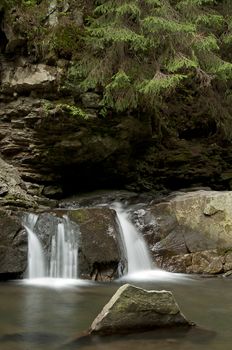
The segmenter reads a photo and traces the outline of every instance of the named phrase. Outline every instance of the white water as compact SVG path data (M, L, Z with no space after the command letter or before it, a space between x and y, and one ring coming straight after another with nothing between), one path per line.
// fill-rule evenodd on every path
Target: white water
M78 246L75 238L75 234L71 227L71 225L67 216L63 216L63 222L58 224L57 233L56 235L52 237L51 254L50 269L49 273L50 277L59 278L65 278L70 279L78 277Z
M119 203L115 203L113 207L116 211L119 222L121 227L121 232L124 243L128 265L128 275L133 274L139 271L151 270L153 266L148 248L142 236L138 231L134 225L130 222L129 217L129 213L125 211Z
M40 278L46 276L45 260L43 251L42 246L39 240L36 235L33 231L35 225L38 218L38 216L33 214L29 214L25 219L25 223L24 225L28 234L28 275L29 279L36 278Z

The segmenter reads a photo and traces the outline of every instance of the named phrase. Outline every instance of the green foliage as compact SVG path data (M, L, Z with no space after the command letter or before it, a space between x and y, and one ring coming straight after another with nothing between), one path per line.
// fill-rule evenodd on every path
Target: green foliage
M45 101L43 105L43 110L45 114L45 115L49 115L51 111L55 109L64 111L68 115L72 117L86 119L88 119L88 117L86 113L81 108L77 106L72 104L62 103L55 104L55 105L49 101Z
M232 64L222 59L220 51L222 42L228 45L232 40L232 32L229 18L223 11L219 12L217 5L220 5L220 1L212 0L108 0L101 0L96 2L94 13L85 29L85 49L81 58L74 63L69 72L69 86L80 91L95 90L102 92L103 98L101 103L104 110L110 108L119 112L136 109L146 109L148 99L155 106L156 102L174 91L195 75L200 87L207 86L214 80L226 80L231 76Z
M81 108L74 105L64 104L58 104L57 103L56 108L59 108L66 112L71 116L74 117L82 118L83 119L88 119L88 118L85 112Z
M37 0L1 0L0 9L1 7L5 9L10 9L17 6L35 6L37 4Z
M152 95L152 96L156 95L160 95L160 94L165 92L165 93L169 92L175 88L186 76L181 74L165 75L161 73L156 73L155 77L153 79L149 80L145 80L140 84L139 89L140 92L145 95Z

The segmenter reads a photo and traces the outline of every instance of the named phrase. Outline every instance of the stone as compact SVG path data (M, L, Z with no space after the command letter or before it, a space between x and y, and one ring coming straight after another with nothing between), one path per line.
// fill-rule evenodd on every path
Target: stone
M99 95L95 93L92 92L88 92L84 94L81 97L83 105L86 108L99 108L101 99Z
M63 209L48 211L38 214L38 218L34 228L34 231L39 238L43 246L43 250L46 252L47 260L50 261L50 249L52 236L56 233L58 224L64 216L68 217L74 233L78 242L78 263L79 277L85 279L90 279L100 281L110 281L118 277L125 267L126 263L122 246L122 243L114 210L106 208L79 208L81 209L67 210Z
M232 251L228 251L230 252L226 252L225 255L224 271L226 272L232 270Z
M21 222L16 216L8 214L10 213L1 209L0 211L0 269L0 280L19 278L22 276L26 269L27 265L27 235L21 224Z
M145 223L146 217L150 217L155 223L150 229L148 241L151 250L153 254L154 260L158 259L160 267L176 272L215 274L225 272L232 269L230 252L226 256L224 252L232 248L232 219L231 215L232 207L232 192L226 191L222 192L202 190L197 190L192 192L182 193L178 193L174 196L168 197L163 202L151 205L143 219ZM147 238L145 232L143 237Z
M194 254L192 254L192 265L187 268L186 271L187 273L208 274L218 274L222 272L223 272L223 257L219 256L217 252L215 251L207 251L203 252L199 252Z
M167 291L148 291L126 283L125 285L121 286L93 322L89 331L90 334L98 334L103 335L134 332L135 333L139 331L152 330L162 327L187 326L188 327L194 325L186 320L186 319L181 312L171 292Z
M57 186L45 186L43 189L42 194L47 197L50 198L58 198L62 197L63 192L61 187Z
M37 207L37 204L33 197L27 192L25 183L21 178L19 173L16 168L11 165L7 163L2 159L0 157L0 191L1 201L0 203L2 207L11 207L17 208L21 207L26 208L33 208Z
M78 224L80 231L79 254L79 265L80 275L90 277L95 280L111 280L119 277L119 265L123 271L126 264L123 251L123 245L119 231L115 211L108 208L82 208L75 210L68 210L67 215L70 219L72 221Z
M22 60L17 63L9 63L6 65L3 64L3 72L1 78L1 87L3 93L12 93L16 92L21 93L27 93L33 90L47 90L45 91L55 90L59 80L61 69L52 67L46 65L41 63L37 64L29 64L26 60Z

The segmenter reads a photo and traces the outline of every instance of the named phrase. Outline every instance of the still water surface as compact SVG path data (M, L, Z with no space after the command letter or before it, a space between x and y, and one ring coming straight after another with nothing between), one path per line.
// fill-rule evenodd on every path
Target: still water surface
M0 350L51 350L55 349L114 350L132 349L137 350L209 350L232 350L232 281L220 278L206 279L188 278L145 281L134 281L134 285L149 289L165 289L173 291L176 299L186 317L198 324L201 328L189 331L173 330L160 330L156 332L149 332L124 336L100 338L96 337L92 339L82 338L78 341L73 340L86 330L103 306L123 282L111 284L100 284L85 282L79 282L65 286L58 284L54 287L38 286L16 282L0 284Z

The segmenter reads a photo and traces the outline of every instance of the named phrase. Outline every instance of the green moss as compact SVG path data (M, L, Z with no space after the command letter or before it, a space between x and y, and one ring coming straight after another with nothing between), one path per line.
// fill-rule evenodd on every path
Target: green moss
M86 222L89 218L89 211L87 211L84 209L80 209L78 210L73 210L68 213L69 218L75 222L79 224Z
M55 51L58 56L66 58L71 58L72 56L73 55L77 53L80 48L81 44L81 31L79 27L78 27L73 23L69 21L68 20L66 24L64 20L63 23L59 25L54 29L51 40L51 48Z
M84 110L79 107L75 106L76 105L62 104L57 104L56 107L60 108L64 111L68 112L69 115L73 117L77 117L85 119L88 119L87 115Z

